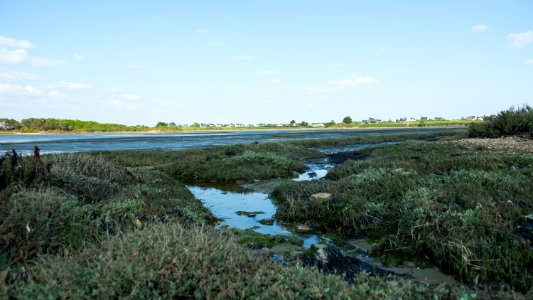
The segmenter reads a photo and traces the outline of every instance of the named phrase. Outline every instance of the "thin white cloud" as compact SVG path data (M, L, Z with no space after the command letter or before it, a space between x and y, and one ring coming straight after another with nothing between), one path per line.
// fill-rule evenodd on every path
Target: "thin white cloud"
M7 71L5 72L0 72L0 80L14 81L19 80L34 80L39 78L38 74L13 71Z
M84 57L78 53L74 53L73 56L76 60L80 61L84 60Z
M261 71L257 72L257 75L264 76L275 76L279 74L277 71L267 70L263 70L265 71Z
M26 40L16 40L12 38L3 36L0 36L0 45L16 48L21 48L25 49L34 47L34 45L30 42Z
M238 56L234 56L233 59L235 60L248 61L252 61L257 59L257 56L255 55L240 55Z
M5 48L0 48L0 64L19 64L23 63L27 60L28 56L28 52L24 49L18 49L12 50Z
M523 61L523 64L528 65L533 65L533 58L531 59L527 59Z
M138 95L130 94L123 94L122 97L129 100L138 100L140 97Z
M195 33L200 34L206 34L210 31L206 28L199 28L195 30Z
M488 25L484 24L478 24L471 27L471 32L476 33L482 33L488 31L489 27Z
M0 36L0 47L0 57L0 64L28 64L34 66L55 66L64 64L64 61L45 58L31 57L26 49L34 47L32 43L26 40L15 40L15 39L3 36Z
M75 83L64 81L60 81L59 84L60 87L69 89L74 90L87 89L91 87L91 85L82 83Z
M353 76L347 76L341 79L342 80L331 81L330 83L338 86L353 87L365 85L371 85L376 84L379 82L372 76L361 76L357 77L352 75Z
M281 81L278 79L269 79L267 80L259 80L258 83L265 84L279 84Z
M509 46L515 48L523 48L528 44L533 43L533 33L532 31L528 31L526 32L513 34L509 34L507 35L507 39L511 42Z
M31 85L15 85L3 83L0 83L0 94L22 95L31 96L42 96L46 95L45 91L41 89Z
M65 64L65 62L61 60L57 60L45 58L39 58L35 57L30 59L30 64L33 66L40 67L53 66L57 66Z

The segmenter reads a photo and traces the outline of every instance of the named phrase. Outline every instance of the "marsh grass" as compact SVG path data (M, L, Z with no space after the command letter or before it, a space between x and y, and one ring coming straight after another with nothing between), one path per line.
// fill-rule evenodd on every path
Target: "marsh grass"
M277 218L293 222L313 221L319 223L324 231L330 231L347 236L367 236L379 242L374 254L392 262L421 258L429 259L460 279L470 283L506 282L522 292L531 289L533 262L530 240L516 232L517 226L526 222L524 217L533 211L533 155L507 155L495 154L485 150L473 151L462 149L450 143L413 142L362 150L369 156L366 160L346 162L330 171L325 182L288 183L272 193L278 204ZM308 200L310 195L319 192L327 192L335 195L332 202L318 206L311 205Z
M257 179L286 178L292 177L294 172L300 172L306 169L304 159L320 156L320 154L296 145L277 143L253 143L194 150L176 151L135 151L123 153L107 152L98 153L115 164L130 167L150 166L163 172L175 178L188 183L237 183L252 182Z
M21 157L13 152L1 158L0 177L3 187L0 191L1 200L0 221L0 270L19 264L25 265L39 255L72 252L87 243L97 242L105 237L138 229L150 224L174 221L202 223L212 223L214 219L207 209L202 206L184 186L160 171L147 169L135 169L129 170L111 164L102 158L83 154L55 155L39 157Z
M469 297L468 292L444 286L425 286L403 280L385 280L360 274L353 285L348 285L340 276L323 274L311 268L306 268L295 265L283 267L264 256L256 255L234 242L229 236L198 226L185 226L178 223L151 226L125 235L113 237L96 246L89 245L77 254L68 256L42 256L30 268L29 279L11 286L8 292L10 296L22 299L52 298L101 299L158 299L181 298L210 299L349 299L372 299L395 298L415 299Z

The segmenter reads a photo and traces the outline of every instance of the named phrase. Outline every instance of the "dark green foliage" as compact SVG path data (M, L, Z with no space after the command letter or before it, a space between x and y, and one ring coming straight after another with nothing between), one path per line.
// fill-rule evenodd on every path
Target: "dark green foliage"
M500 112L498 115L486 118L483 123L475 123L470 125L469 130L469 136L472 137L493 138L505 136L520 135L533 138L533 108L528 105L524 105L523 107L515 108L511 108L508 110Z
M45 118L30 118L21 120L20 127L14 129L20 129L23 131L79 131L114 132L125 131L138 131L145 130L149 127L143 126L128 126L120 124L116 124L100 123L92 121L86 121L63 119Z
M284 220L301 222L312 221L320 223L323 230L350 236L364 235L377 240L379 244L374 254L397 260L422 258L427 257L459 278L469 282L482 282L503 281L524 292L531 288L533 263L533 254L530 240L516 232L517 227L526 222L525 216L533 212L533 155L502 155L485 151L469 152L450 143L437 143L415 142L364 150L361 154L371 155L364 161L348 161L330 171L327 181L296 183L283 186L273 193L279 204L277 218ZM319 192L333 193L334 198L331 203L318 206L309 205L309 195Z
M346 124L351 124L353 122L351 117L347 116L343 118L342 122Z
M4 118L0 118L0 131L8 131L17 130L21 128L21 124L17 121L13 119Z
M41 253L55 253L62 249L70 249L76 246L80 246L83 236L79 234L85 229L69 216L79 203L75 196L61 196L51 192L29 191L25 190L12 195L9 202L2 206L0 218L0 270L16 262L23 263Z

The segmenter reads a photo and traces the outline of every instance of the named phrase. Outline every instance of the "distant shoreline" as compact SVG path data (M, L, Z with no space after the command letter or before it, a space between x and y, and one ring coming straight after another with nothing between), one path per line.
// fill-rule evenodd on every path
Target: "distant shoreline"
M461 125L452 125L416 126L378 127L335 127L291 128L284 127L276 128L264 128L220 129L209 129L187 130L158 130L136 131L66 131L47 131L25 132L0 132L0 136L14 136L35 135L39 135L84 134L127 134L136 135L151 134L155 135L162 134L181 134L204 133L223 133L242 132L265 131L308 131L337 130L341 131L352 130L391 130L410 129L433 128L456 128L465 127L468 125Z

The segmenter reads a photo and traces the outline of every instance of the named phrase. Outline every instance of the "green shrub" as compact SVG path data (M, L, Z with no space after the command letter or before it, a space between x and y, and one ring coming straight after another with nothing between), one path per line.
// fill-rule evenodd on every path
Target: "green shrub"
M43 159L45 163L50 165L52 173L56 172L63 173L69 173L83 175L109 181L120 184L127 184L135 182L135 178L131 172L122 167L118 167L105 160L102 156L76 153L70 153L66 154L57 154L44 156Z
M533 138L533 108L528 105L525 105L516 109L512 107L508 110L500 112L497 116L488 117L483 123L474 123L469 126L469 136L474 137L493 138L505 136L519 135L528 136L529 138Z
M63 172L53 172L51 176L50 183L53 186L57 187L70 194L77 196L78 198L86 203L95 203L103 201L111 197L118 189L118 185L109 181L94 177L90 177L73 173Z
M75 196L61 196L50 192L26 191L21 191L12 196L2 212L0 220L0 270L15 262L24 263L42 253L56 253L61 249L78 247L84 238L82 233L85 229L70 218L70 214L79 204Z
M153 225L143 230L110 239L97 246L89 246L82 252L72 257L44 257L28 270L29 280L16 282L7 287L7 294L20 299L51 298L103 299L120 298L151 299L156 298L237 299L335 299L362 298L369 299L398 298L421 299L437 297L459 297L464 291L456 291L443 287L431 287L412 283L402 280L386 280L370 277L364 274L357 277L354 284L350 286L339 276L321 274L315 270L296 266L281 267L265 257L256 255L234 242L226 235L199 227L187 228L180 224Z

